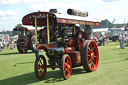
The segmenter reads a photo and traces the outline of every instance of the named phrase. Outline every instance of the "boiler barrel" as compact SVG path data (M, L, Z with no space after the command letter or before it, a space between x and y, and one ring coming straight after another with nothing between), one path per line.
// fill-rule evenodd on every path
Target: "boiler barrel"
M67 12L69 15L74 15L78 16L87 17L88 16L88 12L86 11L82 11L74 9L68 9Z
M51 48L47 49L46 54L48 58L53 59L59 58L60 55L61 57L64 53L64 48L63 47L60 47L56 48Z

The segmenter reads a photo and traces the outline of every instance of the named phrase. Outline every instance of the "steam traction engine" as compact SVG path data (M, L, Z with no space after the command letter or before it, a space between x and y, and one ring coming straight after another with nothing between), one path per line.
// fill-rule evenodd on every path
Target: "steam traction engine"
M35 38L35 33L31 32L36 30L31 29L27 29L26 27L17 27L12 30L15 31L19 32L17 44L17 49L19 52L20 53L25 53L29 50L33 50L31 51L34 52L33 43L32 42Z
M54 70L56 68L60 68L62 72L64 79L68 79L70 77L71 73L73 67L82 66L84 67L85 71L90 72L95 71L97 68L99 59L99 55L98 48L96 44L93 40L86 40L88 39L83 31L81 31L81 25L87 26L86 25L90 26L95 25L100 25L100 23L98 20L91 18L85 17L89 13L83 13L80 11L75 10L71 9L68 9L68 14L71 14L69 15L64 15L51 12L37 12L31 13L23 17L22 21L24 25L30 25L35 26L35 30L37 30L37 27L43 27L43 28L39 35L41 37L36 37L36 40L40 41L38 42L36 46L37 49L43 50L45 51L48 58L48 66L46 59L44 55L39 55L39 56L35 61L35 73L37 77L37 78L41 79L44 78L45 75L48 67ZM34 32L36 32L36 36L37 35L37 31ZM76 16L74 15L78 15L78 16ZM79 15L83 15L81 16L79 16Z

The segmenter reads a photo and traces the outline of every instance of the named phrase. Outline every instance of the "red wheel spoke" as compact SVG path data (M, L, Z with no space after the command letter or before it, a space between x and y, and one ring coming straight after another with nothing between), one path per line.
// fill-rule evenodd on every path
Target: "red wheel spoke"
M89 59L88 62L88 64L93 60Z
M40 74L43 74L44 73L44 69L40 69Z
M38 65L42 66L43 65L41 60L40 58Z
M93 59L91 62L93 66L94 64Z
M94 51L95 47L93 47L92 49L92 53Z
M43 72L40 68L39 73L40 77L43 73Z
M42 63L41 58L40 60L41 65Z
M66 63L69 64L69 61L68 58Z
M44 65L42 65L41 68L44 69Z
M87 54L90 54L90 51L88 51Z
M91 51L92 50L92 46L90 46Z
M69 64L66 64L65 68L64 66L64 73L65 71L69 72L70 67L71 68Z
M43 73L44 72L40 71L40 77L43 77Z
M67 63L64 62L64 65L67 66Z
M42 67L39 65L38 64L37 69L40 69Z
M95 67L95 65L92 59L91 59L88 61L89 67L93 68L91 67Z
M92 64L91 67L94 68L95 66L95 64L93 60L92 59L91 64Z
M94 58L98 57L94 55Z
M64 63L64 68L70 69L70 64L66 63Z
M87 56L90 56L90 54L87 54Z
M65 68L64 71L65 72L68 70Z
M88 62L89 67L93 66L92 65L91 61L92 62L91 58Z
M44 65L40 65L42 66L38 65L37 68L37 69L41 70L42 69L43 70L44 68L45 70Z
M92 62L95 63L95 59L92 59Z
M94 63L92 63L92 68L95 68L96 67Z
M88 49L89 52L91 50L89 46Z
M94 48L92 45L89 46L90 50L88 51L93 52Z
M68 72L70 71L66 68L65 67L64 72Z
M88 65L91 69L91 65L93 64L89 63Z

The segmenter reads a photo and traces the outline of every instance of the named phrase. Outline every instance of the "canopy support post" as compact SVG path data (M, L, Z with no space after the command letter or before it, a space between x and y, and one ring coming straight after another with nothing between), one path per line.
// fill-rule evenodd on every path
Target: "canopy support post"
M36 41L36 45L37 43L37 17L35 15L35 29Z
M47 13L47 41L49 45L50 43L50 33L49 30L50 32L49 27L49 17Z

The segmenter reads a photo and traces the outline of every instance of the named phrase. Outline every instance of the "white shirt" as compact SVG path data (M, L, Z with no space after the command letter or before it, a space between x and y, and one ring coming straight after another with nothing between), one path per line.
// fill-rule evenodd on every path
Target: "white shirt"
M122 35L119 35L119 40L122 40Z
M36 43L33 43L33 47L35 51L36 48Z

